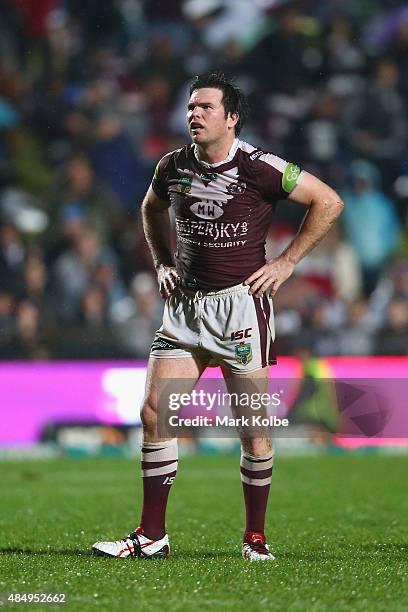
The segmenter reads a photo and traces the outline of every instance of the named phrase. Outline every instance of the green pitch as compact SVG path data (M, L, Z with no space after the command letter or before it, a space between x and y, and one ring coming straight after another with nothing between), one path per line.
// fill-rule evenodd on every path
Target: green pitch
M181 458L178 477L171 493L168 522L173 554L168 561L106 559L92 556L89 547L96 539L118 539L136 526L140 499L139 469L136 461L124 459L107 459L7 462L1 463L0 518L0 592L66 592L68 601L64 609L84 611L91 609L131 611L135 610L224 610L335 611L408 610L408 552L407 533L408 501L407 490L408 456L341 455L303 458L277 458L274 472L267 531L271 547L278 560L274 563L251 564L240 559L240 544L243 527L243 513L237 456ZM52 607L31 606L43 610Z

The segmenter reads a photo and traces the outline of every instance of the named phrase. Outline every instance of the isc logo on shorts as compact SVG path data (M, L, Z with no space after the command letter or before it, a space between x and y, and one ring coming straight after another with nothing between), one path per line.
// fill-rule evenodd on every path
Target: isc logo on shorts
M248 328L244 330L241 329L231 333L231 341L240 340L251 337L252 333L252 328Z

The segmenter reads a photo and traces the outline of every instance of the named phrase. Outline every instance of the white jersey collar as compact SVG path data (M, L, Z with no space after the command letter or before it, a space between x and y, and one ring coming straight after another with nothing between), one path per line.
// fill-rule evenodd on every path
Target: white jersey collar
M231 161L234 157L236 153L239 146L239 139L235 137L235 139L227 157L222 161L211 164L204 161L198 156L197 147L195 144L193 146L194 154L196 158L200 163L206 167L210 168L214 168L222 165Z

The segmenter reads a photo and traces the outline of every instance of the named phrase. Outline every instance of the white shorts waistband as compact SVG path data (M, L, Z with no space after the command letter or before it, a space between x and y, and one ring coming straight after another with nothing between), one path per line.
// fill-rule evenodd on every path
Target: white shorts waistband
M183 287L182 286L178 288L181 292L189 296L194 297L210 297L226 295L248 292L249 288L250 287L241 283L227 288L219 289L191 289Z

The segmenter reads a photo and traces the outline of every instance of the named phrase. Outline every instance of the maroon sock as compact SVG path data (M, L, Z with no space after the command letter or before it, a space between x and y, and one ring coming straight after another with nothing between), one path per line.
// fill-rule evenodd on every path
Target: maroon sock
M141 462L143 481L143 506L140 524L144 531L147 537L156 540L162 538L166 532L165 521L165 515L169 492L177 472L178 460L178 455L177 438L160 443L144 443L141 454Z
M243 451L241 454L241 481L242 481L246 512L246 532L251 531L253 532L264 533L265 519L273 466L273 450L266 455L258 457L249 454Z

